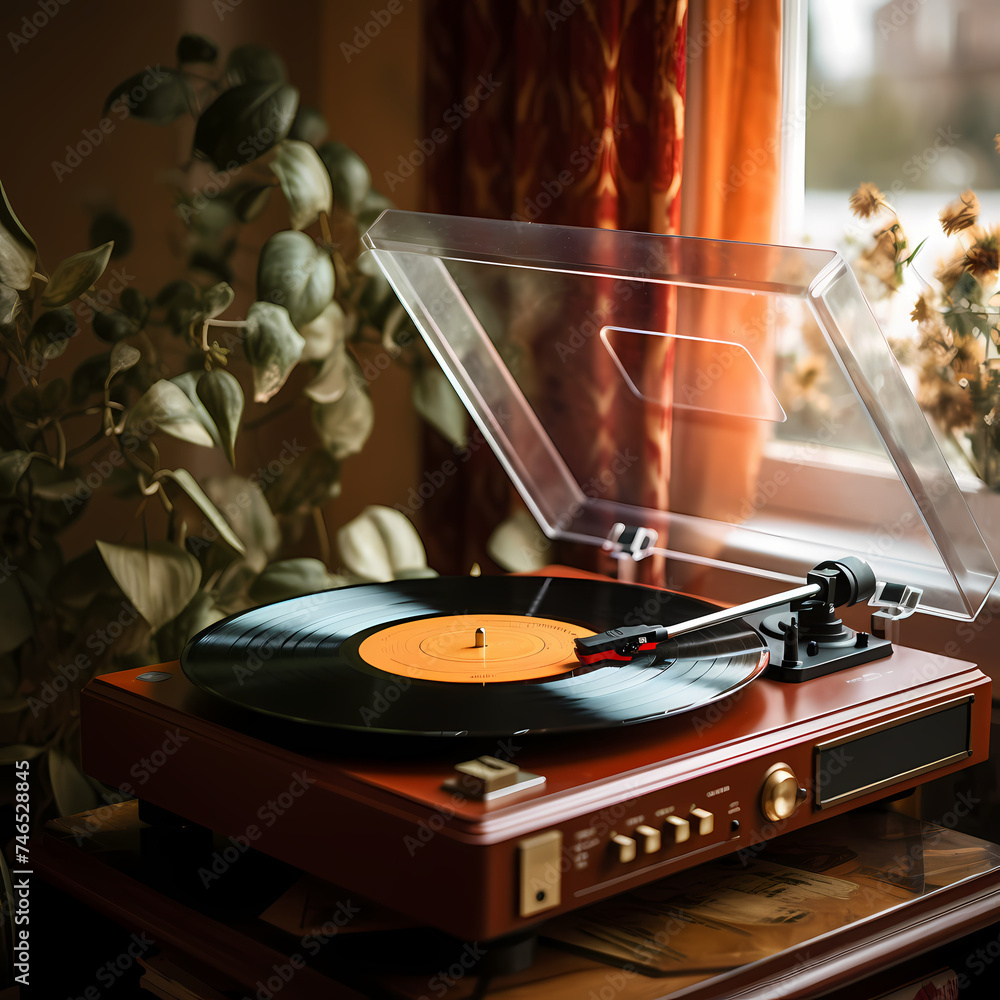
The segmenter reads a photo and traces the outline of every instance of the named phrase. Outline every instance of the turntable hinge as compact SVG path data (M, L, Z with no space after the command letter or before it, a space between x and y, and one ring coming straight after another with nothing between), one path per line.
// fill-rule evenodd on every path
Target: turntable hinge
M922 595L922 588L884 582L870 603L881 607L871 615L871 633L878 638L898 641L898 622L911 616L916 610Z
M609 551L616 558L629 558L636 560L644 558L655 544L658 538L658 534L655 530L643 527L627 525L621 522L616 522L612 527L602 547L605 551Z

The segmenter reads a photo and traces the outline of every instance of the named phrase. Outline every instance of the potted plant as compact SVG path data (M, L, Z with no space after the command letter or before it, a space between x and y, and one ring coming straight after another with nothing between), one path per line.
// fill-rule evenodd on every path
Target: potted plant
M194 118L192 159L175 173L174 193L188 273L153 292L140 290L109 266L131 242L131 226L113 211L98 216L91 231L94 245L45 270L37 246L0 186L0 336L7 359L0 384L0 716L6 742L0 762L29 760L42 795L35 796L36 812L70 813L92 806L101 790L81 773L78 751L78 693L87 680L103 671L175 658L190 636L220 617L259 603L359 581L432 574L413 526L396 510L374 507L337 531L337 556L328 538L324 507L339 493L341 461L365 446L375 416L355 351L367 344L413 370L417 407L438 426L461 435L458 405L381 273L359 253L361 233L390 202L373 190L364 161L342 143L325 141L326 126L318 112L302 108L278 55L257 45L234 49L219 69L217 47L204 37L181 37L175 65L148 67L110 91L104 111L165 127L188 115ZM284 197L289 225L269 235L258 252L254 301L241 312L234 309L233 258L246 232L271 199ZM264 463L237 448L248 424L248 395L256 424L288 409L299 414L295 433ZM70 557L64 544L68 530L94 511L105 514L103 533ZM294 541L311 531L315 556L288 558Z

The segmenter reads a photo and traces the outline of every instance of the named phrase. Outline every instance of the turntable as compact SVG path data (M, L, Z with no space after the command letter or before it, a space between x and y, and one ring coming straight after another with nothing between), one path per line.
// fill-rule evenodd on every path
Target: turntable
M998 574L959 490L847 266L835 253L609 231L594 231L388 211L364 240L543 530L551 538L590 543L619 560L619 582L559 566L520 576L408 580L344 588L248 611L212 626L190 643L180 662L102 676L89 683L81 701L84 765L92 776L140 797L147 820L207 829L464 940L489 941L534 931L541 922L722 856L741 852L987 758L991 683L973 664L896 645L900 622L915 611L968 620L979 612ZM806 354L826 360L827 397L839 407L812 439L781 439L791 411L782 377ZM859 500L862 516L789 517L782 506L809 481L828 482L833 460L800 458L817 440L843 463L843 497ZM712 441L739 451L758 472L792 447L792 473L748 495L746 477L693 460L691 450ZM704 570L746 573L772 593L731 609L691 596ZM651 420L687 453L685 468L628 439ZM647 558L665 559L671 590L629 583L629 566ZM871 621L845 625L840 608L871 604ZM615 426L606 427L599 401L602 392L616 395ZM608 477L607 457L626 444L629 457ZM646 503L651 473L659 475L659 506Z

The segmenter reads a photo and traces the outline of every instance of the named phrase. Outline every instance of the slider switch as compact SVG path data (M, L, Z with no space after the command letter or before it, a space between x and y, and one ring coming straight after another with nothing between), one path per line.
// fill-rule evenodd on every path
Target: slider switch
M688 820L676 815L667 815L665 822L664 833L668 841L674 844L680 844L689 840L690 836L690 824Z
M635 859L637 851L636 841L633 839L620 834L613 834L611 838L612 850L617 852L617 861L624 863L630 862Z
M696 835L705 836L711 834L714 829L714 817L713 813L698 807L693 807L690 814L692 824L695 828Z
M634 832L642 848L643 854L652 854L658 852L661 847L661 834L659 830L647 825L643 824L636 827Z

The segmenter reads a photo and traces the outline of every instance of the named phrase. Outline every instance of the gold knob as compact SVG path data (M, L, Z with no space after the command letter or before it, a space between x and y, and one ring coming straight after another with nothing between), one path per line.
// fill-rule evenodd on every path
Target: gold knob
M798 781L791 767L783 762L772 766L766 774L761 794L761 809L768 819L775 822L785 820L792 816L804 799L801 793Z

